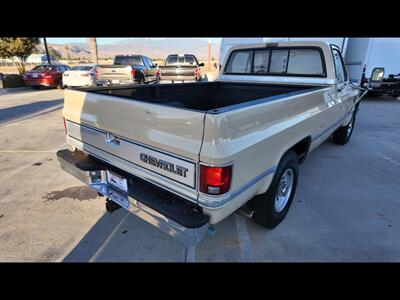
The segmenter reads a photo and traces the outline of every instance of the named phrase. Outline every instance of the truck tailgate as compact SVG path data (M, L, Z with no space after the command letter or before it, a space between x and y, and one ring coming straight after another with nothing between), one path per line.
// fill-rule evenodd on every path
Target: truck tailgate
M130 66L118 65L111 65L109 66L105 65L103 66L98 66L97 68L98 74L97 76L99 80L127 80L132 79L132 74L131 76L132 67Z
M185 76L194 76L194 74L195 66L160 66L161 72L161 76L165 77L166 76L178 76L176 75Z
M66 120L69 137L123 159L129 162L193 188L195 187L195 170L203 135L203 125L204 113L160 105L151 104L119 97L66 89L63 115Z

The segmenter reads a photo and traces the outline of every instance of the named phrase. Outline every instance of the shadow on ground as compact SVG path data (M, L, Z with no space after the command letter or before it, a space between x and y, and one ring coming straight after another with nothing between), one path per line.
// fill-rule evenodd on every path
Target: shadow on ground
M186 252L185 246L159 230L123 209L119 209L111 214L105 213L96 223L68 255L64 258L64 262L116 262L145 261L158 262L163 261L169 262L184 261Z
M105 212L87 233L64 259L63 262L175 262L185 262L187 258L187 247L182 243L132 214L123 209L119 209L111 214ZM206 237L195 249L195 261L241 261L238 238L236 231L235 221L233 217L229 217L218 224L217 233L216 237Z
M27 104L19 105L2 109L0 109L0 124L29 116L36 113L50 108L59 105L63 104L63 99L54 99L56 100L34 102Z

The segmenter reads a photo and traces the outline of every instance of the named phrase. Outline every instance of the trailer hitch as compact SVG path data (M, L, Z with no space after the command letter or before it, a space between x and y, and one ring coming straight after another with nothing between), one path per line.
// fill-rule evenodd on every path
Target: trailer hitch
M107 197L105 205L106 207L106 211L110 213L112 213L116 210L120 209L121 207L120 205L111 200L110 201Z

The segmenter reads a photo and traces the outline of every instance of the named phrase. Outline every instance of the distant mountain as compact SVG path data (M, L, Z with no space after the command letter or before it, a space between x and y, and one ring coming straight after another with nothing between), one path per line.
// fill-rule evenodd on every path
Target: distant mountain
M208 59L208 41L203 39L193 38L172 38L157 40L149 38L140 38L132 40L127 39L114 44L98 45L99 55L100 58L109 57L113 57L118 54L142 54L154 59L160 58L165 59L167 55L181 53L194 54L200 59ZM88 58L90 55L89 46L85 43L76 43L63 45L57 44L48 44L48 46L60 53L63 58ZM220 45L219 43L212 43L211 48L211 56L218 60L219 55ZM45 46L41 45L38 48L43 51Z

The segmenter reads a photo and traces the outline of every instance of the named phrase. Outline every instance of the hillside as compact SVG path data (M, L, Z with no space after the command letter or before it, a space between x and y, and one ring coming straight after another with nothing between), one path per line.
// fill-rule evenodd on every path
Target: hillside
M194 38L176 38L157 40L146 38L140 38L132 40L124 40L114 44L98 45L99 57L103 58L108 57L113 57L117 54L141 54L146 55L154 59L159 58L165 58L168 54L179 53L188 53L196 55L200 59L207 59L208 55L208 43L206 40ZM67 58L68 56L73 59L76 58L88 58L90 54L88 45L84 43L78 43L74 44L67 44L63 45L59 44L47 44L61 54L62 58ZM220 45L213 43L211 56L218 60ZM44 46L42 43L39 47L40 50L44 51Z

